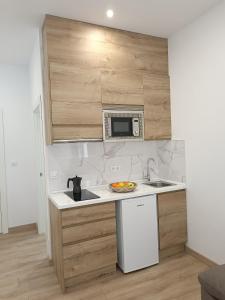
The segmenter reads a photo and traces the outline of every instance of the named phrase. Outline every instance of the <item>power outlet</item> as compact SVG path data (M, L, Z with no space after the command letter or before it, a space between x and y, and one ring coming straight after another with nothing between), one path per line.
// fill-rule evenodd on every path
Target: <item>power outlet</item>
M120 166L119 166L113 165L115 166L111 166L111 170L112 172L116 172L120 171Z

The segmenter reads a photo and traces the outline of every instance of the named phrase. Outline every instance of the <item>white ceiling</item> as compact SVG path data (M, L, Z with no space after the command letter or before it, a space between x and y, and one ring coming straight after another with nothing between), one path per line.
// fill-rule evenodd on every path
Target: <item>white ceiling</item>
M41 25L43 18L46 13L70 18L127 30L154 35L156 36L167 37L202 14L211 7L222 0L0 0L0 63L28 63L31 54L37 28ZM105 12L107 8L112 8L115 14L113 19L106 19Z

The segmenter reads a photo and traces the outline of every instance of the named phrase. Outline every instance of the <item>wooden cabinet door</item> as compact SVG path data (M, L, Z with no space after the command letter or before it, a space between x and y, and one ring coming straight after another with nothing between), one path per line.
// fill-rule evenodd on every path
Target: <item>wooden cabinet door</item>
M153 74L155 75L145 73L144 78L144 103L145 125L145 140L160 139L171 139L171 123L170 100L170 88L169 77L165 75L159 75Z
M96 239L86 241L82 243L75 244L66 246L63 247L64 263L64 276L66 279L100 269L112 265L116 265L117 256L116 241L116 235L111 235L109 236L103 237Z
M168 43L167 39L160 38L113 29L52 16L47 16L44 23L43 32L45 91L46 138L48 143L61 140L96 139L102 139L102 105L122 105L145 106L145 140L166 139L171 137L170 126L169 89L168 64Z
M101 72L102 96L102 103L105 104L131 105L144 105L143 92L143 77L141 73L137 71L105 71L107 70Z
M76 65L57 62L50 62L50 88L52 112L52 122L53 128L52 132L55 140L86 139L84 138L90 139L92 138L97 139L102 139L102 111L101 98L100 75L100 71L97 69L90 69L78 67Z
M180 244L185 244L187 237L187 227L186 204L186 195L185 191L180 191L176 192L172 192L158 195L158 199L159 229L159 235L160 251L167 248L174 247Z
M101 97L100 74L100 69L94 69L78 67L76 65L51 62L50 65L51 96L52 101L79 103L101 103Z

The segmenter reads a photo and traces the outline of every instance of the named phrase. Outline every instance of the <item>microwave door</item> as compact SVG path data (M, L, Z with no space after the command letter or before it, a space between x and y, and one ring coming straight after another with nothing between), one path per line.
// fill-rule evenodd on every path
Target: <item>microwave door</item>
M128 137L133 136L133 129L132 118L130 117L112 117L111 120L111 129L112 137Z

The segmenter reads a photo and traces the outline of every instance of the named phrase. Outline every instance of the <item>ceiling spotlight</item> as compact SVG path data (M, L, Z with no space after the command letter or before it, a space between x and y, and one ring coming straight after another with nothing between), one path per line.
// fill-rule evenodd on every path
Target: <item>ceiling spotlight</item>
M106 13L106 14L108 18L112 18L114 14L113 10L109 9L108 9Z

